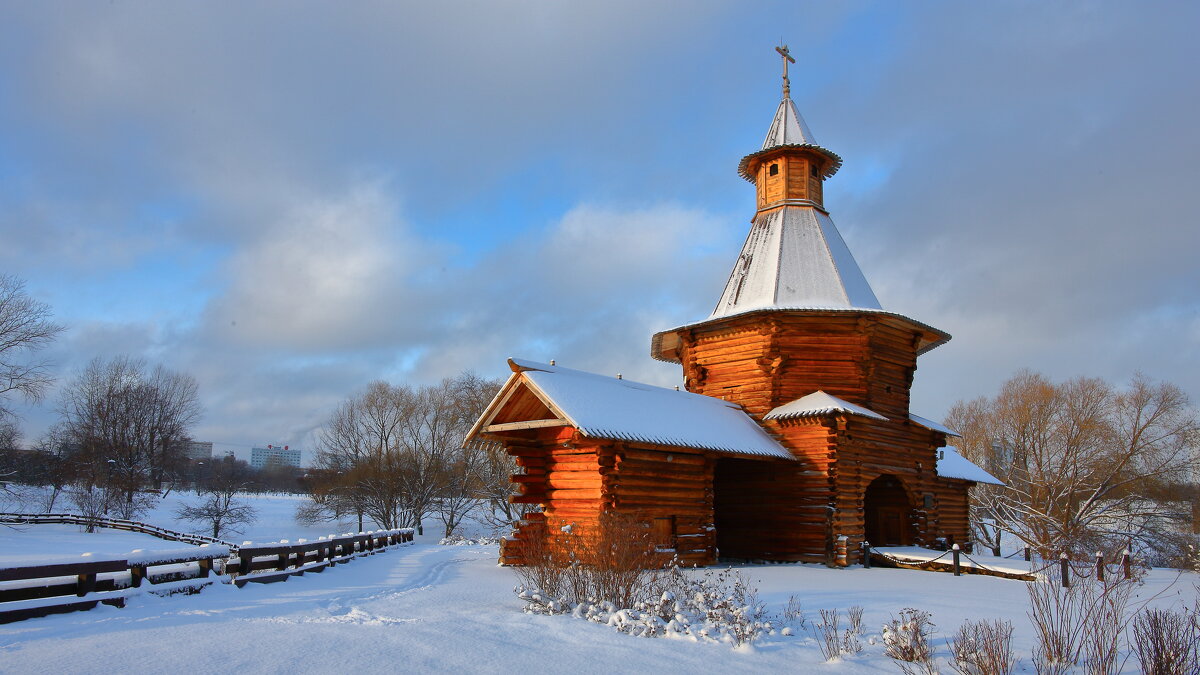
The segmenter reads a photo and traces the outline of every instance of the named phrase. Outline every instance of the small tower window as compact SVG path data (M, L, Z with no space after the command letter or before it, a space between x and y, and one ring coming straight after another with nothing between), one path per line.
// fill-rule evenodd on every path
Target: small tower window
M815 177L819 177L818 166L814 163L810 163L810 175L815 178Z
M769 168L769 175L774 176L778 174L779 169L778 164L771 164Z

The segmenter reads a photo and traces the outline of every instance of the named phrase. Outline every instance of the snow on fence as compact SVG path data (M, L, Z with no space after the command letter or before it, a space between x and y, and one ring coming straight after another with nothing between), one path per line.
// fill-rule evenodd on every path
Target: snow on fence
M236 546L220 539L198 534L180 532L137 521L99 517L87 517L75 514L59 513L34 514L18 513L0 513L0 524L14 525L31 524L65 524L89 527L100 527L148 534L162 539L197 545L215 544L228 546L236 550Z
M0 624L57 613L90 609L101 602L123 608L126 598L148 591L164 594L180 592L193 592L215 580L209 577L215 566L231 554L228 546L206 544L200 547L150 552L135 550L123 558L89 555L49 558L36 565L0 566ZM143 588L143 581L149 581L149 586Z
M234 583L241 586L248 582L267 583L286 580L288 576L301 575L307 572L318 572L361 555L369 555L393 545L412 542L414 530L410 528L353 533L336 536L321 537L314 541L301 539L294 543L286 541L262 544L244 543L225 566L225 572L236 577Z
M191 593L217 581L241 587L250 582L269 583L310 572L319 572L362 555L370 555L395 545L413 542L414 529L404 528L321 537L314 541L301 539L294 543L284 541L262 544L247 542L240 545L204 542L198 547L151 551L136 550L122 557L106 557L93 555L48 557L33 565L0 565L0 624L57 613L91 609L101 602L123 608L126 598L148 591L158 594ZM45 514L47 519L22 519L22 523L98 524L95 519L65 514ZM15 523L6 516L25 516L29 514L0 514L0 522ZM155 527L147 528L176 535L192 536ZM124 529L158 535L149 530L120 527ZM146 525L129 521L109 521L140 526Z
M1072 577L1087 579L1092 578L1102 581L1108 576L1120 576L1127 580L1132 579L1135 564L1129 551L1123 551L1118 558L1109 561L1098 551L1093 559L1085 561L1072 561L1064 551L1055 561L1033 560L1029 546L1023 552L1029 569L1022 569L1008 562L1008 558L978 555L974 557L961 550L957 544L943 552L917 547L875 547L863 541L862 545L864 566L869 567L872 562L898 568L951 572L956 576L963 574L981 574L1030 581L1056 575L1062 586L1069 587Z

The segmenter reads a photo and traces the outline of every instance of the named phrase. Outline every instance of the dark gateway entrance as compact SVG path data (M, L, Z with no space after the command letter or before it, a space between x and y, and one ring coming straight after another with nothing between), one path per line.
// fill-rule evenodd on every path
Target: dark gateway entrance
M866 540L873 546L891 546L910 545L914 543L912 520L912 506L907 493L900 479L894 475L884 474L872 481L867 487L864 497L864 532Z

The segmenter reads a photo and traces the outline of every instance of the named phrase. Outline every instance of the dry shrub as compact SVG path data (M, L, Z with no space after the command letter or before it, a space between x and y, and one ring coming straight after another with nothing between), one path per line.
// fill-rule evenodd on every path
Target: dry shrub
M791 595L781 617L784 624L794 624L801 628L805 628L806 620L802 607L801 600L794 595Z
M1200 628L1196 612L1175 612L1167 610L1147 609L1137 615L1133 622L1134 650L1138 657L1142 672L1148 675L1193 675L1200 672Z
M899 618L893 618L883 626L882 637L885 647L885 655L893 659L905 675L935 675L937 670L934 660L934 652L930 642L934 626L929 612L912 608L904 608L899 613Z
M555 522L527 530L528 534L522 541L526 566L515 568L524 588L537 591L541 596L571 603L607 601L626 608L645 596L658 577L663 562L661 554L657 553L649 528L635 518L618 514L603 514L595 527L580 527L570 523Z
M819 647L826 661L833 661L839 658L842 652L839 611L835 610L820 609L821 622L814 626Z
M849 628L855 635L862 635L863 631L862 626L862 622L864 607L855 605L848 608L847 613Z
M955 671L964 675L1010 675L1016 663L1011 646L1013 627L1009 621L972 621L968 620L960 627L951 644L951 664Z
M1037 640L1033 653L1034 670L1040 675L1058 675L1069 671L1082 660L1090 673L1109 673L1115 670L1121 639L1129 620L1127 606L1135 581L1111 578L1104 581L1079 580L1066 589L1055 579L1042 579L1026 584L1030 602L1029 616L1035 630Z

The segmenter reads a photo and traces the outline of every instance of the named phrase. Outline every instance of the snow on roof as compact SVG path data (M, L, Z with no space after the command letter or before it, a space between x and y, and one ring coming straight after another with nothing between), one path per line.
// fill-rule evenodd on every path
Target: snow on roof
M789 97L782 99L762 146L760 150L767 150L775 147L787 145L817 145L815 138L795 106L793 101Z
M866 417L887 422L887 418L864 407L854 404L820 390L801 398L773 409L766 415L764 419L785 419L801 417L819 416L838 412Z
M961 434L947 427L929 419L911 413L907 416L912 422L927 429L945 434L952 437L961 438Z
M754 309L791 307L881 310L881 305L833 222L826 213L810 208L785 207L756 216L740 255L731 273L726 286L710 318L723 317Z
M963 480L996 485L1004 485L1004 483L958 453L956 448L948 446L939 449L939 456L936 466L936 471L939 477Z
M835 174L842 164L842 160L838 155L819 145L790 97L785 96L781 101L760 150L745 157L739 162L738 173L751 182L756 181L749 169L751 160L765 153L780 148L805 148L813 150L827 157L829 161L824 170L824 177L827 178Z
M510 359L510 363L544 399L585 436L710 450L730 453L789 459L795 458L737 405L716 398L520 359Z

